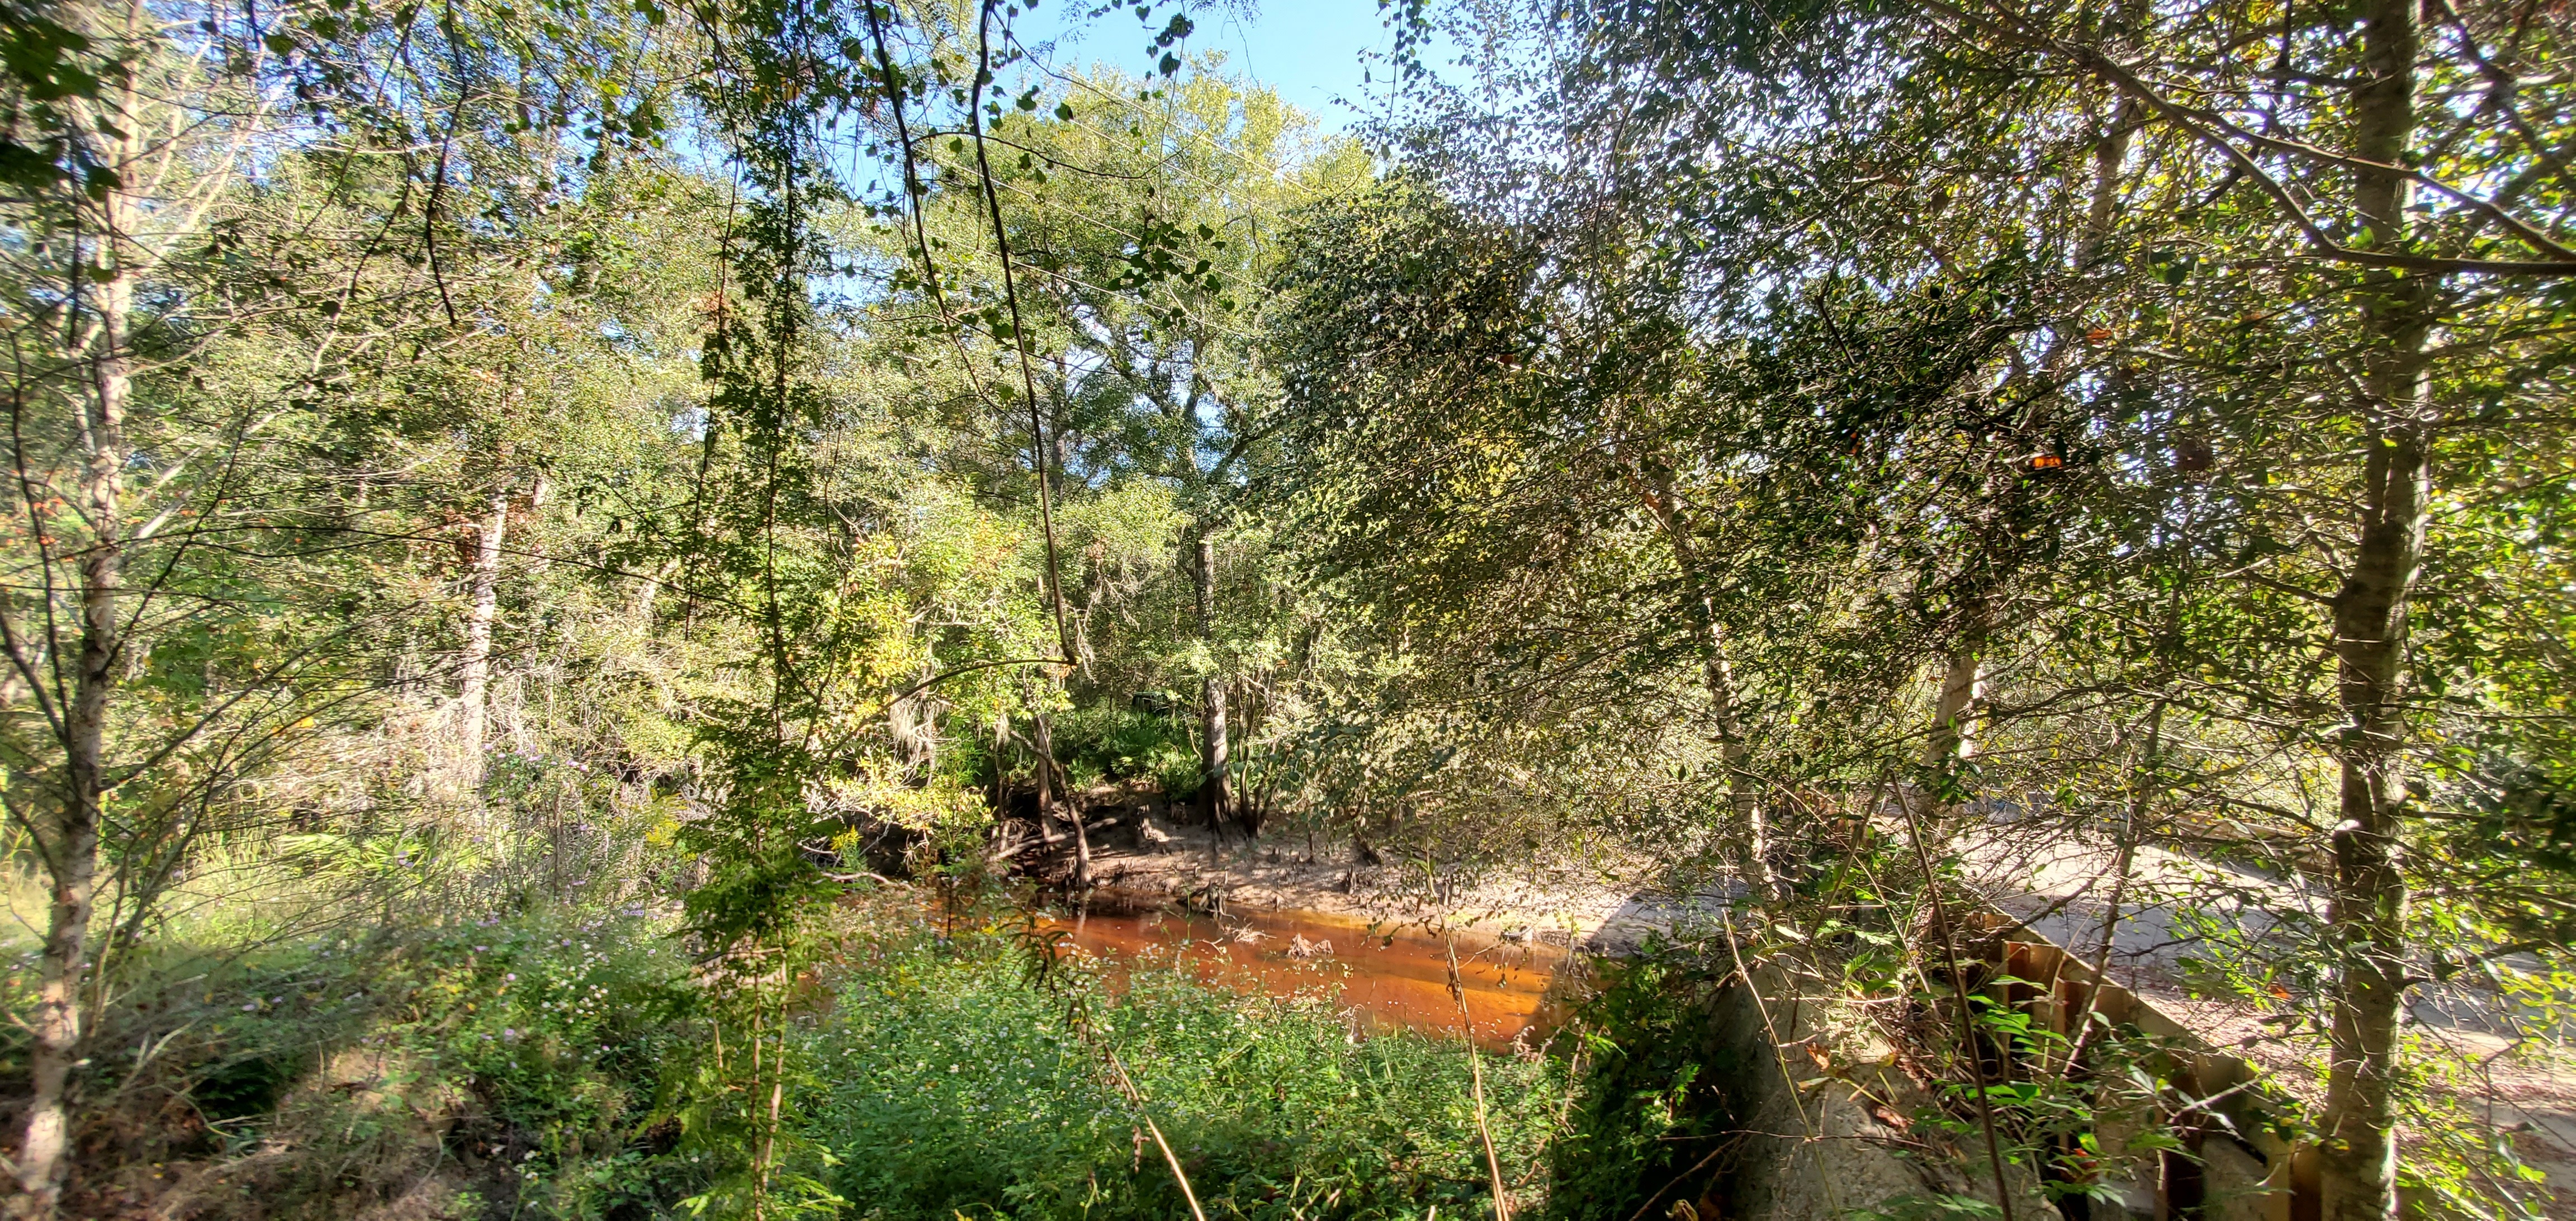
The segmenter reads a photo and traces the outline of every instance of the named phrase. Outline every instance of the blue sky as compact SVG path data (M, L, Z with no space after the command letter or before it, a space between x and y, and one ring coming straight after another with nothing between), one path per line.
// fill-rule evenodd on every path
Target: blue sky
M1200 14L1188 46L1194 52L1223 51L1229 72L1244 74L1280 92L1284 99L1315 116L1326 130L1343 130L1357 120L1357 112L1334 98L1358 99L1364 90L1362 52L1390 50L1393 44L1376 0L1271 0L1258 6L1249 18L1217 9ZM1116 10L1099 18L1057 47L1055 62L1068 67L1107 62L1131 73L1145 71L1149 62L1143 46L1168 17L1169 9L1158 5L1151 28L1143 31L1129 10ZM1087 7L1082 0L1055 0L1018 20L1023 37L1032 42L1061 32L1061 18ZM1381 66L1376 73L1376 89L1384 91L1386 74Z

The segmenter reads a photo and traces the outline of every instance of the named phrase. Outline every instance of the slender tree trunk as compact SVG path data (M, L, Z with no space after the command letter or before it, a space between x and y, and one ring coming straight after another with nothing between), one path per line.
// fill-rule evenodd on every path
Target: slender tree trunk
M997 708L996 720L992 727L992 810L997 821L1007 821L1009 806L1005 760L1011 736L1007 706ZM1039 827L1043 836L1043 822Z
M2405 914L2409 894L2398 862L2400 822L2407 797L2402 749L2406 728L2401 706L2407 609L2422 546L2429 486L2427 448L2419 432L2409 434L2374 439L2370 467L2371 494L2359 547L2334 611L2341 706L2347 719L2340 739L2340 822L2332 837L2335 868L2329 915L2339 953L2332 1019L2323 1183L2328 1221L2394 1218L2395 1043L2406 980Z
M2135 120L2136 102L2123 94L2114 106L2101 139L2095 149L2095 173L2087 210L2087 225L2076 247L2074 263L2078 270L2087 269L2098 260L2117 211L2121 170L2131 138L2131 125ZM2067 329L2070 334L2080 328L2070 324Z
M1083 813L1078 803L1068 802L1066 806L1067 816L1073 828L1075 852L1075 865L1072 877L1072 887L1078 895L1090 890L1092 873L1092 854Z
M55 1213L69 1168L69 1073L80 1057L84 1036L81 999L97 878L100 829L108 785L105 742L111 700L124 646L119 608L123 572L122 475L130 456L123 426L132 388L126 348L134 285L120 264L119 239L133 231L135 201L123 190L110 189L102 211L104 277L89 294L96 317L85 356L91 382L78 423L83 454L80 498L89 538L77 561L80 629L70 706L62 728L66 770L44 850L53 883L39 965L37 999L29 1018L30 1100L17 1163L20 1197L13 1211L23 1218L47 1218ZM134 137L114 139L114 165L132 160Z
M471 574L471 596L457 702L458 716L459 784L466 795L479 792L485 773L484 745L488 718L487 708L494 623L497 616L497 596L509 506L507 494L494 495L487 520L480 526L476 559Z
M634 614L649 629L651 625L651 616L662 585L678 570L679 562L676 557L665 561L652 576L645 579L634 602Z
M1984 633L1972 631L1948 656L1924 757L1925 767L1937 769L1974 759L1978 749L1975 718L1984 698Z
M1213 672L1202 681L1202 780L1198 798L1201 813L1206 819L1213 835L1231 809L1226 689L1222 675ZM1200 637L1213 652L1216 562L1213 539L1202 531L1197 541L1193 572Z
M2400 821L2406 801L2404 686L2408 604L2421 561L2431 490L2431 439L2426 416L2429 322L2434 287L2428 277L2375 273L2365 305L2365 388L2374 422L2366 443L2356 545L2332 611L2343 727L2337 741L2341 794L2329 919L2338 942L2321 1181L2325 1221L2386 1221L2398 1215L2394 1146L2396 1030L2407 984L2405 937L2407 889L2399 864ZM2413 128L2418 37L2416 0L2370 0L2362 15L2365 61L2353 97L2355 155L2366 164L2404 165ZM2391 251L2406 246L2409 184L2403 173L2362 167L2355 172L2355 203L2372 247Z
M1786 895L1772 867L1768 818L1751 771L1750 748L1742 725L1740 697L1714 607L1704 599L1702 605L1708 639L1703 678L1711 697L1721 759L1728 773L1728 802L1734 818L1747 885L1764 900L1777 901Z
M1075 859L1072 883L1077 892L1089 889L1091 873L1091 849L1084 820L1078 802L1061 793L1053 754L1050 718L1042 707L1033 712L1031 744L1036 755L1035 772L1037 823L1042 840L1054 842L1048 821L1056 809L1061 796L1064 814L1073 831Z
M1668 478L1662 466L1646 462L1631 468L1629 477L1666 536L1678 568L1700 593L1693 606L1706 644L1702 675L1712 703L1711 716L1723 765L1727 771L1727 796L1733 824L1734 849L1749 889L1766 900L1777 901L1786 893L1772 867L1768 818L1751 765L1751 751L1743 729L1740 694L1735 684L1725 632L1693 539L1686 531Z
M2154 802L2163 790L2158 774L2161 760L2162 727L2168 704L2161 696L2150 711L2142 750L2132 772L2130 800L2114 848L2112 876L2095 955L2090 963L2093 978L2074 1013L2069 1016L2066 1028L2073 1033L2058 1077L2071 1080L2082 1060L2096 1028L2091 1019L2102 988L2111 984L2110 963L2115 951L2127 888L2134 874L2136 854Z
M1034 765L1038 822L1042 830L1054 807L1054 766L1050 718L1042 707L1034 709L1031 744L1036 757Z
M1078 891L1088 888L1090 880L1090 847L1085 826L1077 803L1062 793L1053 752L1051 720L1044 707L1043 698L1046 687L1038 688L1039 699L1032 701L1032 728L1030 744L1035 755L1035 773L1037 824L1042 840L1054 843L1049 821L1061 799L1067 820L1072 825L1075 851L1074 887Z

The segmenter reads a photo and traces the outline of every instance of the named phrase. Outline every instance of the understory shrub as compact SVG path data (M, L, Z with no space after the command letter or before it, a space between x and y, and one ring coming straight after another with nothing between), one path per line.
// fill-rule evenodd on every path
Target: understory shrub
M1164 714L1132 708L1108 706L1073 710L1059 717L1053 727L1054 742L1070 780L1079 785L1106 780L1155 779L1166 794L1183 798L1195 792L1199 776L1199 757L1188 730L1176 714Z
M1031 986L1017 946L990 934L947 943L927 938L888 944L844 980L832 1013L814 1027L811 1049L827 1095L809 1109L812 1139L833 1154L833 1188L861 1214L884 1219L1186 1217L1187 1206L1133 1106L1116 1089L1100 1048L1115 1048L1211 1217L1420 1217L1435 1205L1445 1217L1490 1214L1465 1045L1410 1035L1357 1037L1341 1010L1322 997L1243 997L1200 983L1174 953L1159 953L1116 972L1075 967L1058 991ZM1527 1196L1565 1097L1561 1064L1489 1054L1483 1060L1490 1126L1514 1196ZM1089 1024L1089 1040L1068 1025L1074 1013Z
M384 1202L408 1200L403 1216L652 1217L685 1193L691 1171L656 1125L702 1030L684 958L665 927L641 917L541 911L500 919L399 932L335 933L243 951L165 944L137 948L123 969L132 984L95 1038L102 1049L77 1083L83 1119L79 1168L65 1206L72 1216L232 1219L355 1217ZM28 1000L23 962L11 978L10 1003ZM23 1081L23 1070L9 1062L4 1080Z
M101 1042L152 1049L141 1063L100 1061L83 1080L89 1124L73 1215L104 1218L183 1216L219 1221L385 1216L620 1221L686 1216L729 1171L692 1118L726 1077L709 1060L712 1011L671 926L644 916L545 911L402 933L338 934L217 960L162 948L138 991ZM1465 1044L1409 1034L1362 1036L1323 988L1297 997L1242 996L1198 978L1206 948L1156 951L1126 964L1067 958L1033 981L1028 941L993 923L951 929L912 910L844 910L832 937L843 949L795 1001L795 1139L845 1217L922 1220L1186 1217L1187 1207L1133 1103L1116 1089L1103 1051L1114 1048L1212 1218L1410 1218L1491 1215ZM1545 1204L1553 1145L1577 1107L1564 1060L1483 1055L1490 1130L1519 1213Z

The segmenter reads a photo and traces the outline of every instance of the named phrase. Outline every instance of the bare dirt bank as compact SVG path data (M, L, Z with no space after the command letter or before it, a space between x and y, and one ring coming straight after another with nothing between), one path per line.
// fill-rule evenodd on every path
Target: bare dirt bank
M1597 955L1627 955L1687 914L1713 915L1722 903L1717 895L1668 894L1620 879L1647 874L1649 862L1538 863L1519 873L1463 877L1386 859L1373 864L1353 844L1248 839L1237 832L1151 822L1151 833L1140 834L1132 815L1091 834L1091 880L1099 893L1139 902L1175 902L1198 908L1235 906L1323 913L1371 925L1463 933L1496 940L1550 944ZM1069 852L1050 853L1049 867L1059 874L1070 868Z

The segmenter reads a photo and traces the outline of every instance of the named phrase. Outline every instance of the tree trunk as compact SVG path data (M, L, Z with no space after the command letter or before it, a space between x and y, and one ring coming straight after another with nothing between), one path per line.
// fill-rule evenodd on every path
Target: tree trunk
M679 560L675 557L663 562L654 575L644 580L633 604L633 613L648 630L652 625L652 614L662 586L678 569Z
M991 760L993 780L991 794L993 816L999 822L1007 822L1009 805L1005 759L1011 738L1009 713L1006 706L998 706L992 730ZM1043 834L1043 822L1039 825Z
M2120 171L2128 149L2137 107L2135 100L2124 94L2117 100L2095 151L2095 173L2087 210L2087 225L2077 244L2073 262L2077 270L2089 269L2099 258L2117 212ZM2081 329L2071 321L2066 330L2070 335Z
M457 711L459 761L458 780L463 794L478 793L485 774L484 744L487 728L487 705L494 623L497 616L497 593L509 507L506 493L494 496L487 521L478 528L478 549L471 575L471 599L461 668Z
M2356 548L2333 607L2342 731L2338 738L2341 790L2329 919L2338 939L2322 1186L2328 1221L2375 1221L2396 1216L2394 1125L2395 1034L2405 988L2405 883L2398 866L2399 820L2405 800L2403 687L2407 605L2419 566L2430 493L2430 444L2420 414L2425 388L2425 283L2381 274L2364 311L2369 340L2364 380L2376 420L2367 441ZM2365 78L2355 90L2355 154L2373 161L2401 163L2413 124L2414 7L2408 0L2376 0L2364 14ZM2408 183L2398 172L2357 170L2354 199L2374 248L2395 249L2405 245Z
M1213 834L1231 810L1226 692L1222 675L1212 673L1202 681L1202 778L1198 796L1199 809ZM1213 652L1216 566L1213 540L1203 531L1197 541L1193 571L1200 638Z
M2335 868L2329 915L2339 955L2332 1019L2323 1187L2328 1221L2395 1218L2394 1080L2396 1032L2406 984L2405 918L2408 888L2398 865L2400 821L2407 796L2402 751L2406 729L2401 705L2407 605L2420 557L2429 487L2428 448L2419 430L2372 440L2369 500L2358 550L2334 609L2340 704L2347 719L2340 738L2340 820L2332 839Z
M2340 767L2340 819L2333 836L2335 870L2329 914L2337 956L2321 1176L2324 1221L2387 1221L2398 1216L2394 1142L2396 1029L2407 985L2405 935L2407 888L2399 866L2399 826L2407 796L2403 754L2407 726L2402 705L2409 598L2419 570L2431 491L2431 440L2426 416L2429 316L2434 286L2429 277L2374 273L2364 308L2366 406L2374 417L2364 462L2356 545L2332 609L2342 727L2336 750ZM2367 168L2405 165L2412 130L2418 37L2415 0L2371 0L2363 12L2364 65L2353 95L2356 205L2372 248L2397 251L2408 243L2405 213L2412 192L2404 171Z
M1075 863L1072 878L1072 887L1078 896L1086 892L1091 888L1092 864L1092 853L1088 838L1086 821L1078 804L1069 802L1066 807L1068 819L1074 830Z
M1984 697L1983 646L1982 635L1973 633L1949 654L1924 757L1925 767L1939 769L1974 759L1978 749L1975 725L1976 712Z
M1030 744L1036 757L1034 765L1038 828L1042 840L1053 842L1048 820L1055 811L1060 794L1053 752L1051 722L1041 703L1033 708ZM1090 884L1091 849L1088 841L1087 830L1077 803L1068 799L1063 802L1066 817L1073 830L1075 861L1072 883L1076 891L1086 890Z
M1043 831L1054 804L1054 796L1051 724L1047 714L1041 706L1034 709L1031 744L1036 757L1034 763L1038 824Z
M1787 897L1772 867L1768 819L1751 766L1751 753L1742 726L1740 695L1734 681L1725 632L1691 537L1684 529L1676 499L1660 465L1647 464L1629 475L1666 536L1678 568L1700 593L1692 607L1698 615L1705 648L1703 678L1712 702L1711 715L1723 765L1727 771L1727 797L1733 821L1732 847L1749 890L1768 902Z
M1704 680L1711 696L1721 760L1728 773L1727 798L1736 824L1737 846L1748 887L1764 901L1779 901L1787 896L1772 868L1768 820L1750 768L1750 750L1742 726L1740 700L1714 606L1703 599L1708 653L1704 663Z
M125 345L134 289L112 244L133 229L135 202L122 190L110 189L103 209L106 276L90 293L97 317L85 358L91 368L89 400L78 421L84 458L80 498L91 536L79 559L80 632L71 705L63 726L65 772L51 834L42 845L53 884L39 966L39 990L29 1021L30 1100L17 1165L21 1196L14 1210L20 1217L45 1218L55 1213L69 1168L68 1072L79 1061L83 1037L81 1000L98 865L97 851L108 780L105 742L110 703L124 645L119 611L124 539L121 517L122 475L130 458L123 426L132 387ZM118 165L133 157L133 138L116 139Z

